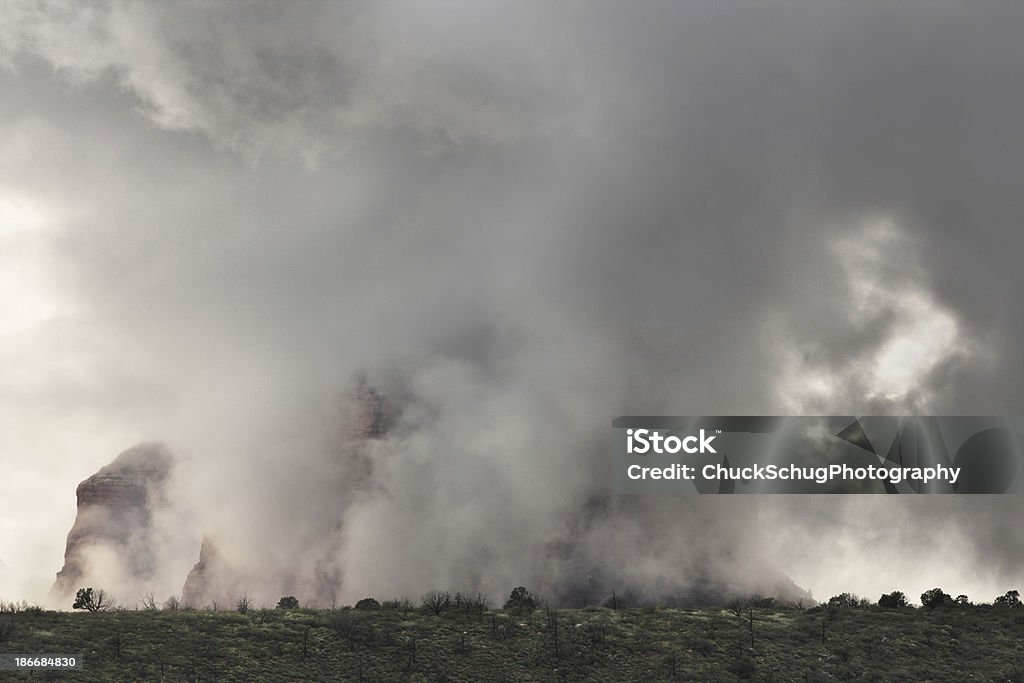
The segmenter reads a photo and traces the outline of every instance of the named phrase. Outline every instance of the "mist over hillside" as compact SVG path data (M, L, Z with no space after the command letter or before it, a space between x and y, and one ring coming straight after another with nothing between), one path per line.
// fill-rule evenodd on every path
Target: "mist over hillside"
M76 519L75 488L135 443L160 441L176 460L145 534L156 558L145 581L126 584L119 557L89 557L83 578L136 590L179 595L206 536L241 588L270 604L288 586L343 603L449 588L504 594L514 585L571 597L579 586L628 586L653 600L704 589L761 590L790 581L821 599L845 590L873 596L899 587L912 595L937 585L973 595L997 595L1018 584L1024 541L1020 501L1010 497L613 497L603 470L611 418L626 414L1019 414L1024 404L1021 347L1021 120L1022 6L919 2L886 5L841 3L489 5L457 1L428 6L411 3L204 4L8 2L0 10L0 372L1 444L10 493L0 500L0 548L9 567L0 598L46 598ZM363 386L394 402L386 431L353 433L353 398Z

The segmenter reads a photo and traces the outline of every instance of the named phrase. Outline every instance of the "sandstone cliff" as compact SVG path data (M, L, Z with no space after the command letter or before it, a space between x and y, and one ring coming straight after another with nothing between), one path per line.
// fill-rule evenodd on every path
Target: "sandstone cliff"
M50 595L62 601L100 570L95 563L104 562L102 573L109 583L110 575L145 580L156 571L153 549L152 513L156 506L164 504L166 495L165 487L174 465L174 458L161 444L143 443L123 452L112 462L82 482L77 489L77 516L67 539L64 565L58 574Z
M181 601L183 605L199 608L214 607L232 609L243 592L253 595L259 585L273 584L275 595L297 595L303 604L327 606L333 603L341 584L341 577L335 563L337 536L344 516L340 509L333 525L325 530L323 539L289 571L279 575L254 574L232 564L218 548L230 548L230 542L210 536L204 537L198 561L189 573L182 588ZM338 499L345 500L355 491L367 486L374 469L369 447L375 441L386 437L395 424L401 412L401 403L370 384L365 377L358 377L350 392L339 401L333 454L339 473L343 473L343 483L337 491Z
M230 573L224 566L212 542L208 537L204 537L200 549L199 559L187 576L182 592L181 599L182 605L189 607L199 607L212 606L216 602L218 607L229 608L228 602L232 597L222 584L221 578Z

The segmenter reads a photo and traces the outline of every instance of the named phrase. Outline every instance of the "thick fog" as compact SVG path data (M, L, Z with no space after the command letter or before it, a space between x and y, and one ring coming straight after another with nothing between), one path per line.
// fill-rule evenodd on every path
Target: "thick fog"
M660 598L709 582L741 590L763 588L780 571L821 600L844 590L869 596L900 588L913 598L934 585L984 601L1019 585L1024 541L1017 498L930 496L615 498L604 470L612 417L625 414L1019 414L1024 407L1022 279L1022 6L1005 3L458 3L6 3L0 11L0 443L5 486L0 503L0 598L45 599L75 515L75 485L138 441L160 440L177 455L172 510L157 516L163 565L149 586L134 586L97 558L93 572L131 605L146 588L161 598L178 593L206 533L235 567L245 591L267 604L314 573L338 577L337 604L444 589L488 592L496 600L521 583L549 596L590 578ZM347 444L344 411L361 377L400 405L393 429L368 445Z

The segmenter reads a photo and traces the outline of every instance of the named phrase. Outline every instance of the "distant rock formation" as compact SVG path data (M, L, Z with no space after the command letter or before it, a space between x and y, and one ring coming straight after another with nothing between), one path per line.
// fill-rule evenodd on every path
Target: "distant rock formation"
M296 595L303 605L331 606L341 585L341 578L334 561L336 550L333 537L325 538L321 554L312 554L306 558L307 566L295 566L292 571L280 576L248 577L243 567L233 566L219 549L217 539L206 535L201 546L198 560L189 573L182 589L181 604L196 608L233 608L242 591L252 591L256 584L273 583L281 595ZM374 441L385 438L396 423L401 411L401 403L368 382L365 376L358 376L353 387L339 402L335 448L339 465L344 471L346 489L339 490L337 495L342 496L368 485L373 468L369 447ZM343 520L338 517L334 531L340 528Z
M227 573L211 539L204 537L200 549L199 559L188 575L182 590L181 601L182 605L189 607L203 607L217 603L226 607L230 597L222 588L218 579Z
M393 425L399 412L397 404L367 382L366 377L359 377L355 388L343 402L342 408L343 418L343 436L353 440L379 439L386 435Z
M296 595L302 605L326 607L333 604L340 582L336 569L329 566L320 568L318 561L312 560L312 566L295 566L293 571L282 575L268 576L264 575L254 576L252 572L233 565L218 549L216 542L209 537L204 537L199 554L199 560L188 574L181 592L181 604L186 607L201 609L234 609L239 598L245 593L251 598L257 597L261 587L271 586L273 600L282 595Z
M164 504L166 497L165 487L174 466L174 458L162 444L143 443L123 452L112 462L82 482L77 488L77 516L67 539L64 566L57 574L51 593L52 598L63 599L74 593L84 580L90 579L90 559L97 551L116 564L120 576L144 580L156 571L153 547L152 513L156 506ZM109 575L111 568L106 566L104 573Z

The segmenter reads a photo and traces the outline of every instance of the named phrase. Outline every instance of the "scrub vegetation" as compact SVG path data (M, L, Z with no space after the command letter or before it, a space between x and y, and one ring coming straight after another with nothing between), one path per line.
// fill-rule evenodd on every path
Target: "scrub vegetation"
M83 671L4 673L12 680L146 681L762 681L1024 681L1024 611L1012 590L988 606L953 600L936 602L934 607L883 607L846 593L817 606L781 605L769 598L737 598L721 608L594 607L553 610L519 586L502 609L492 608L485 597L431 592L416 605L407 600L362 600L359 608L315 609L287 607L216 611L189 609L118 609L94 612L51 612L23 605L0 604L0 652L26 654L75 654L83 657Z

